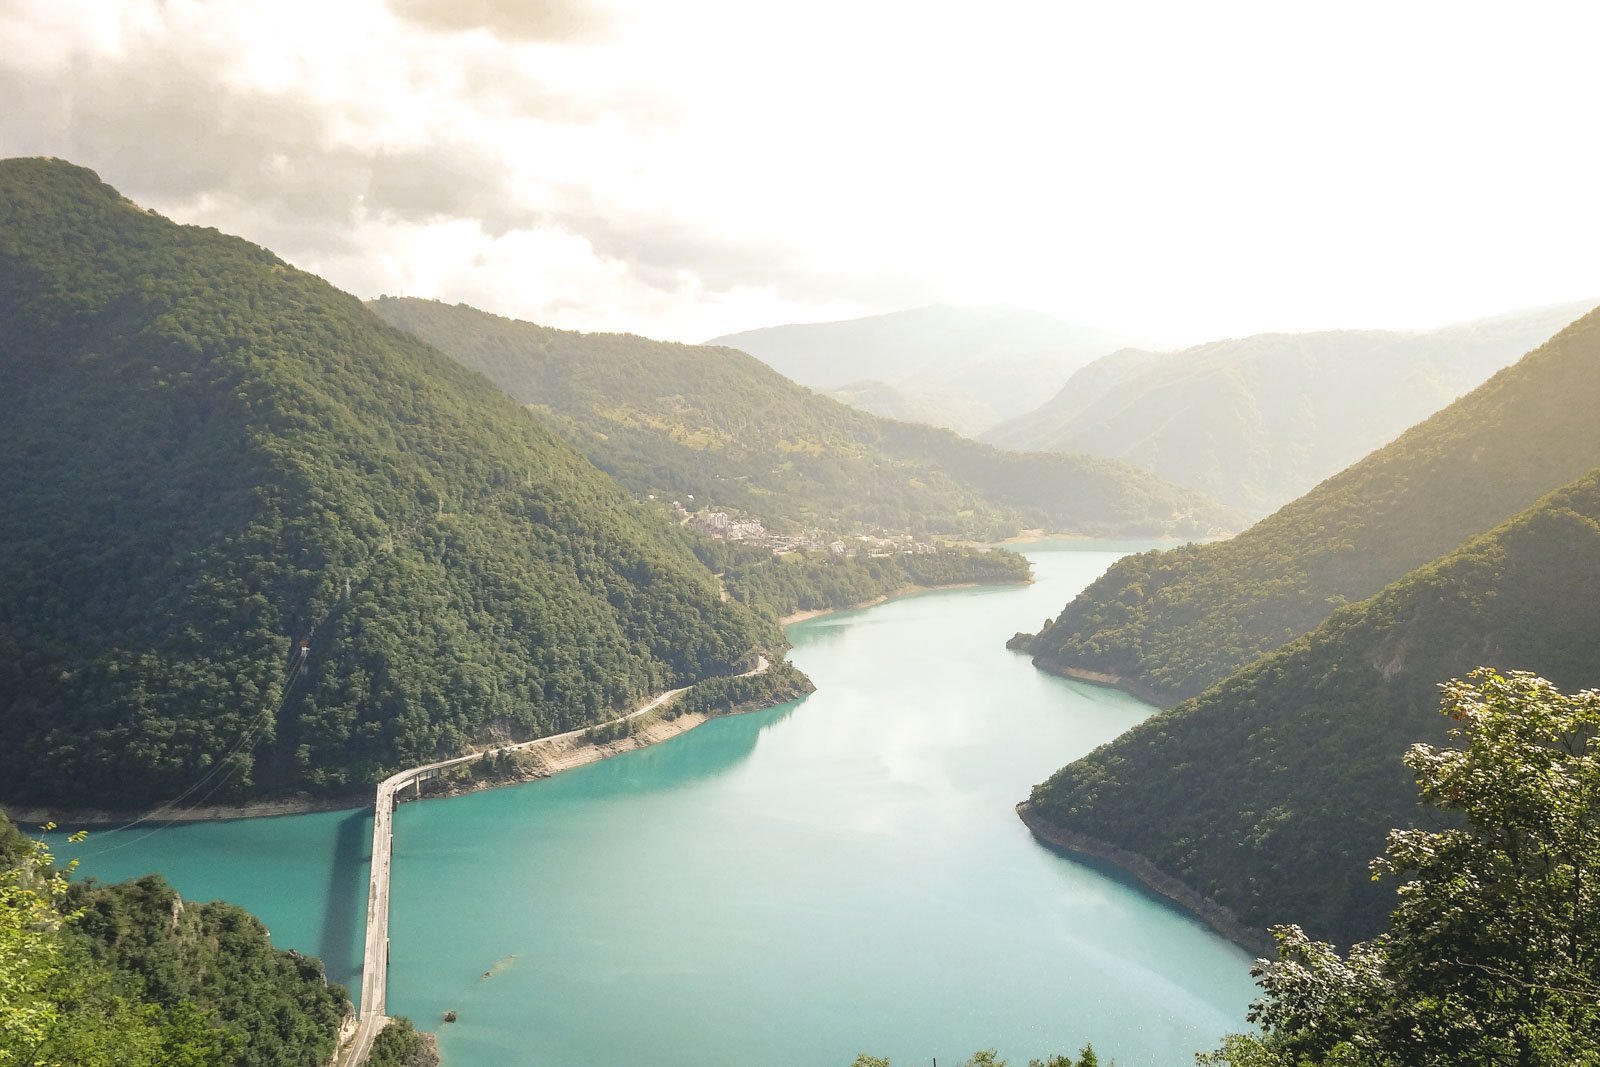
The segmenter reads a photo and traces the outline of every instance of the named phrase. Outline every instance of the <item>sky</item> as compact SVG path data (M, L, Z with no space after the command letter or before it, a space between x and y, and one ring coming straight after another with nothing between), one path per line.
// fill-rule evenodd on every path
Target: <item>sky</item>
M933 303L1016 305L1135 336L1187 343L1273 330L1431 326L1541 304L1600 296L1596 41L1600 6L1592 3L1270 2L764 2L760 0L0 0L0 156L53 155L90 167L129 197L174 219L240 235L366 299L383 293L442 299L559 327L691 341L777 323L849 318Z

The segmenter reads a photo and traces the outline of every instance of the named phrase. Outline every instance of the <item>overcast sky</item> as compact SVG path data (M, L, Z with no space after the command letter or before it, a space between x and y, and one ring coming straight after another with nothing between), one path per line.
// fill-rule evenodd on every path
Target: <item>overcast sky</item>
M1433 325L1529 305L1600 296L1600 89L1593 58L1600 4L1205 2L904 3L732 0L226 0L0 0L0 155L56 155L91 167L130 197L173 218L239 234L365 298L389 292L457 301L552 325L690 340L763 325L850 317L929 303L1011 303L1139 336L1189 342L1274 329Z

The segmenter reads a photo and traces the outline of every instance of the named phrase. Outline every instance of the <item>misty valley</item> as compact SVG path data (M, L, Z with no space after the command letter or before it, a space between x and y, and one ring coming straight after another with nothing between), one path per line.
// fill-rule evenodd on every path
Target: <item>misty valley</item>
M1600 299L1586 79L1600 14L1564 1L1522 12L1016 4L969 12L901 5L375 0L328 6L19 0L2 8L0 151L0 1067L435 1067L701 1065L808 1067L1600 1067Z

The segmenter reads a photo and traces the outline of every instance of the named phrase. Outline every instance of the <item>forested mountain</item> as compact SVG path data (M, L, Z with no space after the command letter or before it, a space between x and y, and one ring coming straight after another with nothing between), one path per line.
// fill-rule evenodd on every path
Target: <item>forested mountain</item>
M374 317L356 300L243 240L172 223L125 200L90 172L56 160L0 162L0 494L0 800L125 808L182 796L187 804L296 790L343 791L490 736L527 736L591 722L652 692L743 668L755 646L780 637L739 605L722 603L715 579L665 525L488 381Z
M726 335L706 342L744 350L791 380L821 391L842 390L867 380L895 390L893 394L854 393L856 401L866 410L889 417L904 417L913 405L926 414L944 414L936 424L965 433L978 432L1003 419L1022 414L1059 387L1075 369L1100 356L1132 343L1129 339L1100 330L1072 325L1039 313L1002 306L978 308L931 306L853 320L779 326Z
M1125 557L1080 595L1028 647L1041 667L1116 675L1177 698L1195 695L1260 655L1308 631L1345 602L1358 600L1508 518L1544 494L1600 464L1600 317L1600 310L1587 315L1465 397L1230 541Z
M185 902L156 875L117 885L69 884L40 842L25 838L0 814L0 1064L70 1064L76 1067L322 1067L333 1053L341 1021L351 1009L345 989L327 982L320 961L273 948L261 922L233 904ZM407 1059L421 1054L420 1041L408 1025L400 1028ZM418 1062L437 1061L423 1053Z
M1442 742L1447 722L1438 714L1439 684L1481 665L1540 673L1567 691L1600 687L1600 475L1599 468L1547 496L1511 520L1326 620L1320 627L1060 771L1033 792L1032 807L1050 824L1147 858L1161 871L1228 908L1251 927L1296 922L1314 937L1346 942L1378 934L1394 898L1392 884L1372 884L1367 862L1382 852L1388 829L1419 824L1415 784L1400 758L1412 742Z
M1234 517L1200 495L1182 490L1128 464L1076 456L1008 453L961 438L946 430L882 419L817 395L734 349L661 343L630 335L575 333L507 319L466 307L412 299L384 298L369 304L375 312L499 383L511 396L552 416L553 424L597 464L636 493L732 508L785 528L912 530L920 534L991 538L1034 527L1081 533L1200 536L1228 528Z
M1149 468L1173 482L1198 489L1254 517L1268 514L1465 393L1596 305L1593 301L1521 311L1426 332L1358 331L1263 335L1220 341L1158 356L1143 352L1118 352L1080 370L1046 405L994 428L981 439L1009 449L1081 452L1127 460Z

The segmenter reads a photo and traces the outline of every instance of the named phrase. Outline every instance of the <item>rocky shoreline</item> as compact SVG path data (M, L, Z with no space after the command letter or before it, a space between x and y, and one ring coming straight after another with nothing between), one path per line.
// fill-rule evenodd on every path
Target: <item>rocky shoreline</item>
M18 826L40 826L52 822L61 827L91 829L122 826L135 821L154 826L182 823L207 822L294 815L309 813L350 810L370 805L369 788L364 788L350 793L320 797L301 794L234 805L210 805L169 811L162 807L131 811L115 811L104 809L56 809L0 805L0 809Z
M423 783L419 793L408 794L403 791L396 794L396 803L458 795L540 780L571 769L665 741L686 733L712 719L763 710L805 694L798 693L775 702L754 701L713 713L699 711L683 712L673 717L651 717L627 736L601 742L573 738L553 739L547 744L534 744L517 753L513 767L486 775L468 773L459 778L442 776Z
M1118 689L1147 703L1163 709L1171 708L1180 702L1179 698L1138 681L1119 675L1057 664L1036 655L1032 661L1037 669L1062 677Z
M959 589L1032 584L1032 577L1021 581L1011 582L963 582L935 585L924 585L910 584L866 600L841 607L798 611L782 617L779 622L782 627L839 612L859 610L877 606L894 599L915 594Z
M1093 838L1063 829L1044 820L1025 800L1016 806L1017 814L1037 840L1054 849L1089 856L1112 865L1203 921L1221 936L1258 957L1276 958L1276 951L1272 939L1266 931L1246 926L1229 910L1156 867L1144 857Z
M675 717L653 716L626 736L601 742L563 735L520 744L513 765L498 773L472 775L468 769L476 764L463 764L462 776L431 779L420 791L398 794L397 802L455 795L542 779L572 768L671 739L715 717L748 712L775 705L771 702L755 702L717 713L685 712ZM284 816L318 812L354 810L372 805L369 787L358 792L330 797L295 796L250 802L242 805L214 805L170 811L159 808L142 811L118 812L100 809L60 810L3 806L6 815L19 826L42 826L50 822L65 829L98 829L122 827L132 823L151 828L172 824ZM796 693L775 704L803 695ZM484 752L498 751L491 745Z

